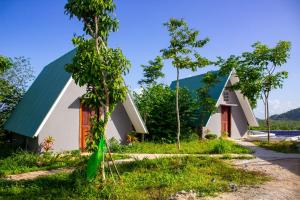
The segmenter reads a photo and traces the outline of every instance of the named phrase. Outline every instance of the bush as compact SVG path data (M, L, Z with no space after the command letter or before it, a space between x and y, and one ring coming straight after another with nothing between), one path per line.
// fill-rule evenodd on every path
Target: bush
M217 135L212 133L210 133L204 136L206 137L204 138L209 139L216 139L217 137Z
M156 141L166 143L171 143L176 142L177 122L176 116L175 101L176 98L175 91L171 90L169 86L158 84L160 85L155 85L149 88L144 88L141 94L134 94L135 98L135 102L143 118L146 122L147 129L150 133L145 135L145 140L152 141ZM181 124L181 139L189 139L193 131L192 121L195 119L195 101L187 89L181 88L179 92L179 104Z
M122 146L118 140L114 137L112 137L109 141L110 146L110 150L113 152L121 152L122 150Z
M226 153L231 152L231 146L228 142L227 144L225 140L221 138L220 140L219 138L219 142L215 144L213 148L211 153L218 154L222 154Z

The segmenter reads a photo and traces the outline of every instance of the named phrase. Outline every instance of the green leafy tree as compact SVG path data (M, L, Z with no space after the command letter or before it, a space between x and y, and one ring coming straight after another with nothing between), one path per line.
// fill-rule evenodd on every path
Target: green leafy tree
M174 109L176 101L176 92L170 89L170 87L162 84L157 84L152 86L144 90L140 94L134 93L135 102L141 113L143 115L145 111L143 107L144 107L146 102L149 109L147 110L148 120L147 119L146 124L149 134L145 135L145 139L152 141L163 142L169 143L176 142L176 135L177 123L176 114ZM196 104L195 103L195 99L193 98L188 90L184 88L180 88L179 93L180 116L182 120L182 138L188 139L192 136L192 132L193 126L192 122L195 116L194 113Z
M256 106L257 99L261 98L264 104L265 112L265 122L268 129L268 142L270 139L270 131L269 108L269 99L271 91L275 89L282 88L284 79L288 78L288 72L280 69L282 65L286 63L290 55L291 43L287 41L279 41L275 47L271 48L264 44L257 42L252 45L254 51L248 52L244 52L241 57L237 57L231 56L228 60L219 62L222 69L233 67L236 69L237 76L239 77L239 81L230 88L239 90L251 101L252 107Z
M149 91L151 87L157 84L157 79L162 78L164 77L164 73L162 71L163 66L163 61L162 57L158 56L153 60L149 60L148 65L140 65L143 69L143 76L145 77L138 82L141 87L142 87L143 93L143 98L140 98L139 107L144 121L146 124L149 114L151 110L151 99L152 101L151 95ZM142 136L142 141L144 141L144 133Z
M180 123L179 96L179 75L180 69L189 69L195 71L197 68L206 66L212 63L207 59L201 56L198 51L201 48L206 45L209 40L208 38L202 39L198 39L199 32L193 29L189 28L188 24L182 19L177 19L171 18L168 22L164 23L168 30L170 38L170 43L168 47L161 50L164 59L168 59L172 60L172 64L176 69L176 75L177 73L176 80L177 80L176 87L176 105L177 127L177 145L178 151L180 148L180 127L181 127Z
M141 65L143 69L143 76L145 77L138 82L141 85L146 84L144 85L149 86L153 84L157 84L157 79L162 78L164 77L164 73L162 71L163 66L163 61L162 57L158 56L153 60L148 61L148 65Z
M78 85L87 87L87 91L83 96L83 103L89 106L95 113L91 120L92 124L88 141L89 150L93 152L88 163L87 175L89 180L94 179L101 160L101 165L102 179L105 180L104 165L104 143L113 162L105 132L108 120L117 103L125 100L127 88L124 83L123 75L129 70L130 64L119 48L115 49L109 48L108 43L109 33L117 30L118 26L118 20L114 17L115 3L111 0L69 0L65 6L65 11L71 18L76 17L79 21L83 22L83 29L88 37L83 36L75 37L72 40L77 50L72 63L66 66L66 70L71 73L73 78ZM115 169L118 172L116 167L113 161Z
M12 59L4 56L0 56L0 135L4 136L5 131L3 130L3 126L17 104L20 100L24 94L30 82L34 79L33 70L29 61L30 60L23 57L16 57Z

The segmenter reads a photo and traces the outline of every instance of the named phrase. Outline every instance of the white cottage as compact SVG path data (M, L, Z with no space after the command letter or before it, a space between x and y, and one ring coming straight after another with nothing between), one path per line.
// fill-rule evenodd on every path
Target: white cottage
M251 107L247 98L242 95L239 91L232 91L228 89L230 85L234 84L238 81L238 77L236 76L235 71L231 71L228 76L221 76L218 81L213 87L209 89L209 93L212 98L216 101L216 105L217 111L214 113L210 113L205 117L204 122L205 126L204 129L204 133L212 132L220 136L222 132L227 132L231 138L238 139L242 137L247 133L249 126L258 126L258 124ZM188 89L192 94L192 95L196 95L196 90L203 87L203 78L205 74L195 76L182 79L180 79L179 82L180 87ZM176 88L176 81L172 81L170 88ZM199 123L200 119L194 123ZM217 73L217 71L213 71L212 73Z
M54 61L45 67L33 83L15 109L5 125L6 130L16 133L15 136L16 141L20 143L25 143L28 149L36 151L40 151L40 146L46 137L51 136L55 139L54 146L54 151L61 151L82 149L83 150L86 146L85 140L87 136L90 126L89 122L90 110L81 104L80 98L85 92L87 88L76 85L70 74L65 71L65 65L71 62L75 54L75 50L73 50ZM106 134L110 138L114 137L121 142L126 142L127 134L134 130L139 133L147 133L146 127L131 97L128 92L125 101L118 104L112 114L109 120Z

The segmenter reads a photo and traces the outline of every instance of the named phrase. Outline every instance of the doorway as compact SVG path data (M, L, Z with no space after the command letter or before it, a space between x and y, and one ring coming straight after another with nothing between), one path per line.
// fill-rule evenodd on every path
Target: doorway
M90 126L91 128L90 121L91 112L89 108L85 106L81 103L80 104L80 149L84 151L86 148L86 140L89 134Z
M229 106L222 105L221 108L221 133L226 132L227 132L229 137L231 137L231 107Z

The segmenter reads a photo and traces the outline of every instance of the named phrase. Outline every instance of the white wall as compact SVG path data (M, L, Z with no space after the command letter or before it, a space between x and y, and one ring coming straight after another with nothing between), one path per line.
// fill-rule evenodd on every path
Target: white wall
M39 144L41 144L46 137L51 136L55 138L54 145L54 151L58 151L73 150L79 149L79 138L80 126L79 121L80 121L79 117L80 103L80 98L85 92L85 87L78 87L75 83L73 79L61 99L55 108L42 129L38 137Z
M54 151L58 151L75 150L79 149L80 137L80 98L86 91L85 87L81 87L77 86L73 80L72 80L61 99L58 103L39 134L38 139L38 143L41 144L46 137L51 136L55 138L54 145ZM106 134L108 138L114 137L121 142L125 142L128 133L133 130L132 124L128 117L123 105L120 102L116 107L109 120Z
M225 89L217 103L217 108L218 106L217 112L212 115L211 116L207 124L206 129L208 129L219 136L221 136L221 108L220 104L224 105L228 104L227 105L231 106L231 138L237 139L243 137L246 133L248 129L248 124L243 110L237 98L236 92L228 90ZM227 102L224 99L224 92L227 92L229 97ZM228 86L232 85L231 84L229 80L227 86Z

